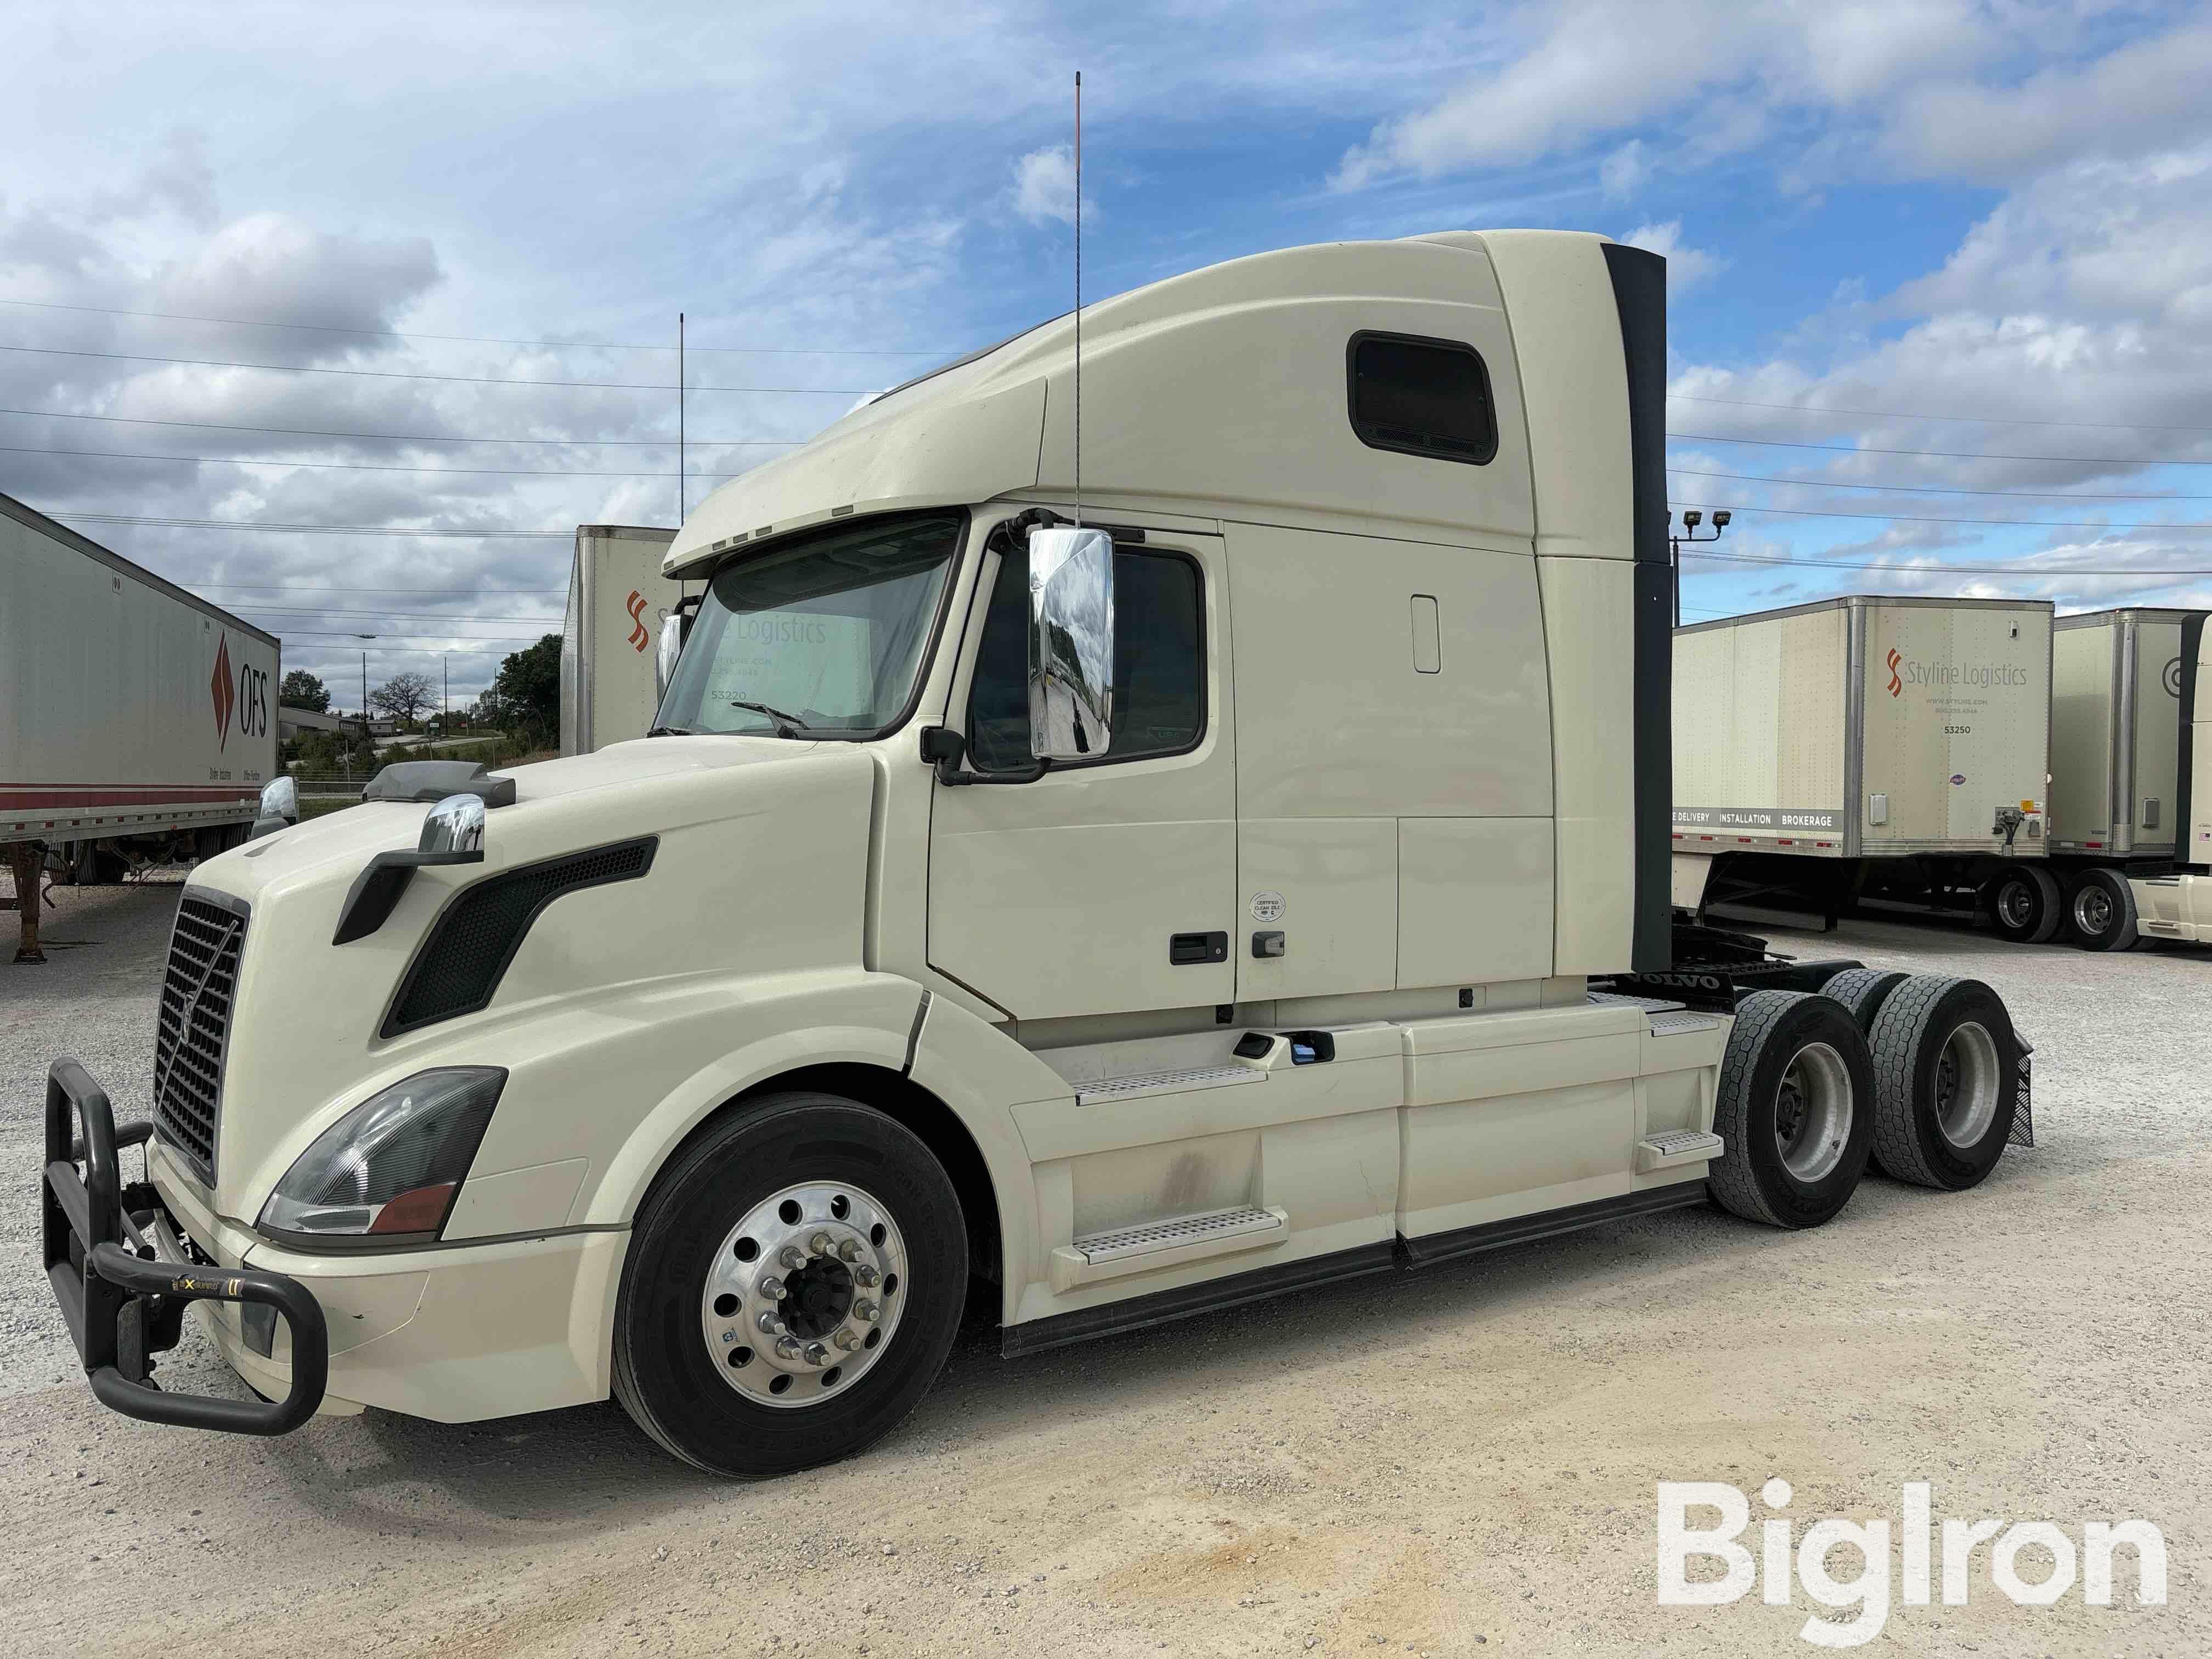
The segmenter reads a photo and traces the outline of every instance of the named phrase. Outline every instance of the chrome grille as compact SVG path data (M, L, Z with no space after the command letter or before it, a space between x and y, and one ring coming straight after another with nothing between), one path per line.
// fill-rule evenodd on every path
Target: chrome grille
M208 1184L212 1186L225 1054L248 912L245 902L223 896L187 890L180 899L157 1017L154 1093L154 1121L162 1139L179 1152Z

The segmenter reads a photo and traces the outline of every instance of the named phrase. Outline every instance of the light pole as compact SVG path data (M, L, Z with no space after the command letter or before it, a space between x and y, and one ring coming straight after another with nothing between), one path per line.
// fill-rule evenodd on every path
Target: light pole
M1680 550L1683 544L1717 541L1731 521L1732 514L1729 509L1716 509L1711 515L1711 535L1701 538L1695 533L1704 520L1704 513L1698 509L1687 509L1682 514L1683 532L1678 535L1671 530L1674 515L1670 512L1668 516L1674 605L1674 626L1678 629L1681 626L1680 588L1681 585Z

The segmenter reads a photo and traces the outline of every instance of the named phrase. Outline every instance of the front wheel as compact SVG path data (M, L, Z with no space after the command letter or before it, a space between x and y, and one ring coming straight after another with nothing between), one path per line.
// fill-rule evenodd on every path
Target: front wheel
M666 1170L640 1211L618 1302L614 1334L613 1392L640 1425L670 1452L707 1471L747 1480L772 1478L856 1454L891 1430L914 1407L940 1370L957 1330L968 1280L968 1242L957 1197L941 1165L919 1138L883 1113L841 1096L796 1091L750 1102L706 1133Z
M1872 1133L1873 1076L1866 1039L1850 1012L1826 995L1762 990L1741 1000L1723 1060L1713 1122L1724 1150L1709 1168L1709 1190L1721 1206L1747 1218L1793 1230L1819 1225L1833 1217L1850 1198L1867 1165Z

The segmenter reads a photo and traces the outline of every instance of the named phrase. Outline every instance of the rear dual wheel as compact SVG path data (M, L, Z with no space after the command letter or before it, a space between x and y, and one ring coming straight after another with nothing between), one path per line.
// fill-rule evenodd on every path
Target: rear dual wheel
M1741 1000L1723 1060L1713 1122L1724 1147L1708 1170L1709 1189L1720 1206L1743 1218L1793 1230L1819 1225L1832 1218L1846 1203L1867 1166L1873 1132L1874 1078L1867 1040L1850 1010L1826 995L1762 990Z
M2058 883L2050 872L2038 864L2024 863L1999 875L1986 889L1987 906L1995 932L2016 943L2038 944L2051 941L2067 919Z
M2127 951L2138 942L2137 910L2131 885L2124 875L2106 868L2091 867L2081 871L2072 878L2066 896L2066 920L2070 938L2082 948L2097 951Z
M1995 1168L2010 1136L2017 1108L2021 1046L2001 999L1979 981L1928 975L1911 977L1893 991L1874 1021L1870 1036L1875 1073L1874 1158L1883 1171L1901 1181L1954 1192L1977 1186Z

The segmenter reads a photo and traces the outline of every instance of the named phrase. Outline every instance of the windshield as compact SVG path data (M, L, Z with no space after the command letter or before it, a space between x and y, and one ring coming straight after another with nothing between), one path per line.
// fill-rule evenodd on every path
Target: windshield
M859 524L726 565L712 578L657 717L657 730L806 737L872 736L897 722L906 712L938 612L965 516L953 512Z

